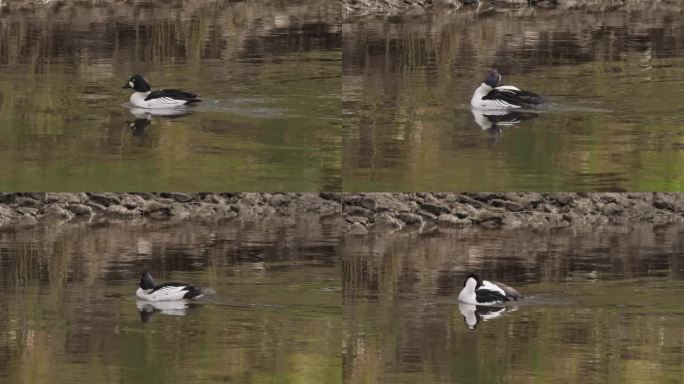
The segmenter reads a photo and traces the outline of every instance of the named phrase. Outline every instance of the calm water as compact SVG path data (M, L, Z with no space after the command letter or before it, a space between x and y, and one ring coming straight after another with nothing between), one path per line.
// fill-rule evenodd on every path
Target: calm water
M177 226L117 224L94 227L73 225L0 233L0 377L2 383L199 383L333 383L341 381L340 339L341 335L341 285L338 257L338 221L333 219L302 218L295 221L230 222L220 225L185 224ZM150 270L159 282L185 280L217 292L191 307L146 307L137 303L134 293L142 269Z
M678 85L684 76L684 25L681 1L646 10L610 11L599 14L571 11L521 9L476 15L472 7L454 13L380 20L351 21L343 25L344 190L371 190L473 190L547 190L680 191L684 186L684 121L681 101L684 97L684 88ZM474 116L470 109L469 100L490 66L502 71L504 83L549 95L549 102L543 111L517 116L517 125L492 124L486 116Z
M341 67L341 29L338 21L340 8L325 0L277 1L146 1L104 3L70 2L19 9L10 6L0 17L0 164L0 189L5 190L271 190L339 190L341 186ZM120 88L133 73L143 73L155 88L179 88L200 94L205 101L184 116L151 116L122 107L131 93Z
M453 233L420 235L413 233L402 233L391 236L347 236L343 250L344 290L344 320L343 351L345 383L525 383L535 382L588 383L681 383L684 379L684 232L683 226L647 227L631 228L615 227L598 230L569 229L552 233L534 233L526 231L462 231ZM457 305L457 298L467 271L475 271L492 280L504 281L521 290L528 298L500 313L479 313L479 321L469 329L464 314L476 319L473 309Z

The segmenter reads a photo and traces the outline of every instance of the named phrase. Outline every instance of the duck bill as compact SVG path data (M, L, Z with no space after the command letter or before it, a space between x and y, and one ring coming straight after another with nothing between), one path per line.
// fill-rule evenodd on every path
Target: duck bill
M132 88L129 83L126 83L125 85L120 88L123 89Z

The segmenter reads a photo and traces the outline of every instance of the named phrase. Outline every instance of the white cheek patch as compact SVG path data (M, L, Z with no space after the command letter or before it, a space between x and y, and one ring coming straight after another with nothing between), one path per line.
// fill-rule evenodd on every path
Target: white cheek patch
M132 88L134 88L134 82L133 81L129 81L129 86Z

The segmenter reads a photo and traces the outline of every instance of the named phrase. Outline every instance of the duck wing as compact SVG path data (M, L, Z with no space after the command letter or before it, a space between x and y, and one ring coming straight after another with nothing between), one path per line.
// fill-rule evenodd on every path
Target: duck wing
M192 285L188 285L185 289L187 292L183 298L190 299L198 298L204 294L202 290L199 288Z
M501 86L492 89L488 94L482 97L483 100L500 100L510 104L522 107L532 107L541 104L546 100L538 94L520 89L513 86Z
M155 99L160 99L167 98L175 100L184 100L189 103L202 101L198 95L188 92L179 90L171 89L164 89L160 90L153 91L144 99L147 101Z
M503 291L490 289L488 286L484 286L476 290L475 289L476 298L477 302L482 303L488 303L501 302L510 301Z
M181 298L190 299L197 297L203 294L202 290L194 286L182 283L169 282L155 287L153 291L149 293L151 294L158 293L167 296L175 296L182 295Z

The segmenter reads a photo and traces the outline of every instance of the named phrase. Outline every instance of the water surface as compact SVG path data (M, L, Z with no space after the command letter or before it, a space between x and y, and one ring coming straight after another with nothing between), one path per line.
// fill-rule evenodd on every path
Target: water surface
M492 190L680 191L684 185L684 120L679 101L684 97L684 88L678 85L684 74L684 28L679 1L642 10L625 8L598 13L525 8L478 13L468 7L456 12L380 20L351 20L343 25L344 189L349 191ZM488 121L497 117L475 116L469 108L470 98L490 67L499 68L505 83L548 95L549 102L542 112L513 116L519 122L509 125Z
M341 285L338 262L338 220L303 217L299 219L243 221L234 220L224 224L187 223L180 225L153 224L63 225L0 233L0 287L3 293L0 299L0 383L91 383L95 382L186 383L332 383L341 381L340 341L341 333ZM141 270L149 270L159 283L171 281L191 282L217 292L188 307L147 307L136 302L134 294Z
M348 236L343 247L344 288L343 293L344 317L343 351L345 383L528 383L532 382L595 383L678 383L684 380L684 233L683 226L641 227L577 228L552 232L467 230L440 234L401 233L390 236ZM471 270L490 280L507 282L529 296L489 320L484 313L475 326L469 327L456 299L465 277Z
M33 6L7 5L0 19L0 164L0 190L117 191L150 190L279 190L302 191L337 190L341 188L340 126L341 40L338 8L323 0L286 2L270 0L226 2L209 0L192 2L174 1L167 2L145 1L121 4L117 2L59 2ZM120 88L132 74L142 73L154 88L176 88L198 93L205 101L195 108L168 116L152 116L122 107L131 92Z

